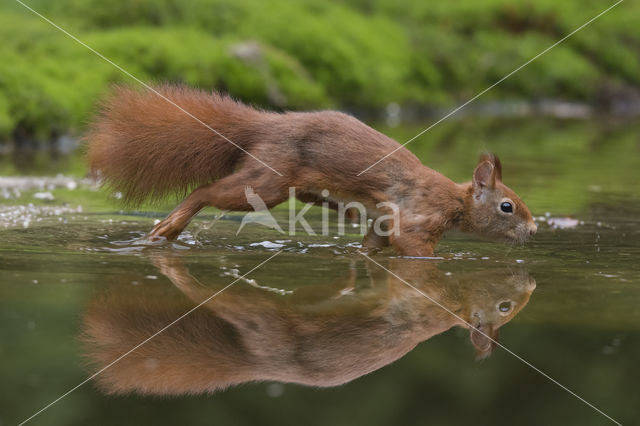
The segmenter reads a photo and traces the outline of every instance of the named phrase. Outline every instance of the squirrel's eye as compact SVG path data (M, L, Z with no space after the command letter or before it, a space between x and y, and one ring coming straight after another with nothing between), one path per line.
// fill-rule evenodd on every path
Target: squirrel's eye
M498 309L502 312L504 313L508 312L511 308L511 303L509 302L503 302L498 305Z
M500 204L500 208L502 212L508 213L512 213L513 211L513 207L511 203L509 202L503 202Z

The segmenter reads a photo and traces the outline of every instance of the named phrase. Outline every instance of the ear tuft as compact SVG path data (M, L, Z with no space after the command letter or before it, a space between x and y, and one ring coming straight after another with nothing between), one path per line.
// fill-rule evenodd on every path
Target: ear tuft
M494 166L495 172L495 180L502 182L502 169L501 162L497 155L489 152L484 152L480 157L478 164L485 162L489 162Z

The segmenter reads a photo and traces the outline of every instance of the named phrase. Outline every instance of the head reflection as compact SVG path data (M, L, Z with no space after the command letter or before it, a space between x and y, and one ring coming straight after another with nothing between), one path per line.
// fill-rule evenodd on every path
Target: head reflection
M256 381L280 381L315 386L337 386L376 370L402 357L420 343L455 326L467 327L478 359L491 355L500 327L512 319L527 303L535 287L535 281L525 273L502 269L446 274L434 264L415 260L393 259L382 265L420 290L421 294L373 263L358 264L348 269L342 278L322 285L303 285L286 294L271 291L267 286L251 286L241 280L98 375L95 380L105 392L169 395L211 392L241 383ZM96 371L107 365L228 284L231 278L218 276L200 281L192 276L179 257L154 257L154 264L175 286L183 296L160 286L137 287L117 284L90 302L84 317L86 355ZM429 299L447 308L453 315Z

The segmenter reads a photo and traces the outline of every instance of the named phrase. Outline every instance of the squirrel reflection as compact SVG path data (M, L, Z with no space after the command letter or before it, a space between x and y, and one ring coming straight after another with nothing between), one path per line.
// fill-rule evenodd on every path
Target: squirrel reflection
M366 264L368 278L358 277L355 268L350 268L345 277L323 286L302 286L289 295L282 295L256 288L239 281L95 377L99 386L108 393L130 393L168 395L212 392L236 384L255 381L279 381L315 386L335 386L351 381L399 359L420 343L457 325L470 329L470 338L479 359L488 356L495 345L487 336L497 340L498 329L513 318L527 303L535 287L535 280L525 273L499 270L445 274L434 264L404 259L394 259L383 265L465 321L457 318L375 264ZM84 316L86 352L91 364L98 370L128 351L222 288L207 288L194 278L178 257L154 258L155 265L187 298L180 298L157 285L144 289L127 285L91 301Z

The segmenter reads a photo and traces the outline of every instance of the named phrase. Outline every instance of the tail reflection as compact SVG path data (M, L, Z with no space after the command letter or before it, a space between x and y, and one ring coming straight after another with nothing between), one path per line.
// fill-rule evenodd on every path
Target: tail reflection
M288 295L279 294L239 282L214 298L97 376L98 385L108 393L189 394L212 392L232 385L254 381L280 381L315 386L332 386L339 385L376 370L402 357L420 343L457 325L468 328L471 323L470 338L479 358L489 356L494 343L486 337L497 338L499 328L513 318L527 303L535 287L535 281L525 273L502 270L445 274L435 264L397 258L385 266L464 320L457 318L374 264L367 264L364 278L351 267L343 278L321 286L301 286ZM160 286L136 287L129 285L115 286L106 294L91 301L84 316L86 351L91 364L98 370L135 346L216 292L216 288L203 286L176 257L154 258L155 265L187 298L170 293ZM230 281L227 276L222 282L225 286Z

